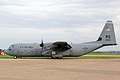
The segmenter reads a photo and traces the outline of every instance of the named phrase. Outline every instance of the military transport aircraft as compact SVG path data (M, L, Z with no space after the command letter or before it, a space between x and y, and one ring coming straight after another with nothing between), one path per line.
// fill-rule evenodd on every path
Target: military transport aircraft
M49 43L45 43L44 44L43 39L40 44L36 43L30 44L21 43L17 44L13 44L6 50L3 52L9 55L14 56L15 59L21 57L30 57L30 56L34 57L37 56L35 57L45 56L49 56L54 59L55 58L61 58L65 56L81 56L91 52L102 47L107 46L117 45L116 43L115 32L114 34L114 29L112 21L107 21L100 36L99 36L98 40L91 42L82 43L76 44L68 44L67 42L57 41L59 42Z

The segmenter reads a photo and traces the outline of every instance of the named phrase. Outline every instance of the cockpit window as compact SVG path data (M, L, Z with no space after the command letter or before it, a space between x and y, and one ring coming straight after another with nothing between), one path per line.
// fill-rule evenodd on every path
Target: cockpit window
M12 45L11 48L14 48L14 45Z
M12 45L8 48L14 48L14 45Z

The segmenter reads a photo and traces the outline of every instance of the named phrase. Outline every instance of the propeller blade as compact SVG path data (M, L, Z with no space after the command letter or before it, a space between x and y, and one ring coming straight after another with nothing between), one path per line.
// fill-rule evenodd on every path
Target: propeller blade
M44 46L43 40L42 39L40 46L41 47L43 48Z
M0 51L4 52L6 50L4 49L0 49Z

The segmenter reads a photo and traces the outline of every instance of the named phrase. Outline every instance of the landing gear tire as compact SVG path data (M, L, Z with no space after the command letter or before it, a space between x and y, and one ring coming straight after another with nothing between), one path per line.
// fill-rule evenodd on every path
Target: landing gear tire
M59 59L62 59L62 57L59 57Z
M62 57L50 57L53 59L62 59Z
M57 59L62 59L62 57L57 57Z
M56 57L51 57L52 59L56 59Z
M12 58L16 59L19 57L15 56Z

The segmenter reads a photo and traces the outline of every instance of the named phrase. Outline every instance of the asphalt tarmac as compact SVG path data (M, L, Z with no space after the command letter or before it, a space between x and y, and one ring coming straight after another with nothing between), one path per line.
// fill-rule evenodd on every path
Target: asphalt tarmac
M120 59L0 59L0 80L120 80Z

